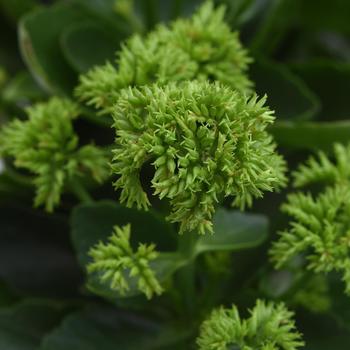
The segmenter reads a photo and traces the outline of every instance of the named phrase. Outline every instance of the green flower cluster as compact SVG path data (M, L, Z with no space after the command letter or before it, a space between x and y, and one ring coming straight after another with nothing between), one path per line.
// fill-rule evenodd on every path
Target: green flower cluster
M246 205L251 206L253 197L262 197L264 191L270 191L284 184L286 180L284 176L285 162L275 151L275 144L265 129L275 120L272 112L264 106L265 98L259 100L256 96L246 97L228 87L218 83L198 82L186 82L180 86L173 84L162 87L156 85L122 90L113 112L114 127L116 131L116 147L113 152L112 171L120 176L114 186L122 189L121 200L129 206L136 204L138 208L147 209L150 203L140 181L140 173L144 165L151 163L156 169L151 183L155 193L160 199L167 198L170 202L171 208L170 221L180 223L180 232L196 230L200 233L212 232L212 217L217 203L225 197L233 197L233 204L243 209Z
M196 340L200 350L226 350L231 349L254 350L294 350L301 347L305 344L301 339L301 335L296 331L292 312L288 311L283 303L276 304L272 302L268 303L258 300L255 306L250 312L250 317L244 320L242 320L236 307L234 305L229 309L221 308L215 309L207 320L202 323L199 336Z
M45 205L47 211L52 211L59 202L61 194L65 186L70 184L76 177L91 176L98 182L102 182L109 175L108 160L104 151L93 145L78 146L78 138L73 128L73 121L78 115L78 107L68 99L52 98L47 102L37 104L27 109L28 120L23 120L16 119L5 125L0 134L0 155L9 156L15 159L14 165L28 170L35 175L34 183L37 188L35 202L35 206Z
M238 91L246 93L251 93L252 84L246 76L248 65L251 61L238 39L238 33L232 32L229 27L224 21L224 7L214 8L210 1L205 3L191 19L180 19L172 23L169 27L161 25L145 37L135 35L125 42L118 54L117 69L110 63L96 67L80 77L80 84L76 90L77 97L98 109L102 113L110 113L113 106L116 102L121 89L131 86L140 86L157 82L161 85L188 80L219 81Z
M158 254L155 250L155 245L139 244L137 251L135 253L130 244L130 224L123 227L114 226L114 232L109 238L108 243L100 242L90 250L89 254L93 260L87 267L88 273L99 273L101 282L108 282L111 289L116 290L123 296L129 289L129 281L126 276L137 278L138 289L147 296L148 299L152 298L153 294L161 294L163 290L156 277L154 272L149 265L150 261L156 259Z
M289 195L286 203L282 206L282 210L295 219L289 229L280 233L280 238L273 246L270 252L273 261L278 268L284 265L294 257L301 253L306 255L307 268L317 273L327 273L331 271L337 271L342 273L346 289L346 293L350 295L350 171L350 146L335 144L334 149L335 160L334 162L322 152L319 153L318 158L312 157L294 173L294 185L298 187L320 182L327 184L326 188L315 197L309 193L299 192Z

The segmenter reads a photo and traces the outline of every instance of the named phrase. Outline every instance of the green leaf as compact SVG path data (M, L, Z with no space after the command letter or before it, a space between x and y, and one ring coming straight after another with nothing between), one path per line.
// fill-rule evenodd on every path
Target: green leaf
M93 350L97 349L106 350L114 350L118 349L125 350L170 350L183 349L181 343L187 334L182 330L167 328L158 324L151 323L144 319L140 319L135 315L130 315L129 319L116 311L109 307L90 307L82 311L73 314L65 318L61 325L50 334L45 337L39 350ZM176 343L178 347L172 346Z
M79 6L69 3L59 3L53 6L30 13L23 17L19 24L19 34L20 48L24 59L31 72L41 86L51 93L55 93L59 94L70 93L76 82L76 77L74 72L66 61L61 51L60 44L60 35L65 28L84 19L84 13Z
M0 280L0 307L8 306L16 300L16 296L15 296L13 291L9 288L8 287L5 283Z
M327 0L307 0L309 1L298 0L300 4L299 20L303 25L306 30L325 30L342 32L348 34L350 33L349 20L350 2L346 0L335 0L331 3Z
M139 242L146 243L156 243L156 250L160 252L159 256L149 264L155 272L156 276L161 283L171 276L173 273L185 263L182 257L175 252L176 248L176 233L172 231L171 226L152 212L145 212L132 209L126 208L112 201L103 201L90 204L83 204L74 209L71 220L72 234L72 241L77 253L78 260L84 270L91 259L88 254L90 248L100 241L106 241L111 234L114 225L122 226L128 223L131 223L131 242L135 247ZM117 291L111 290L108 284L101 283L97 276L93 274L88 278L87 285L88 289L93 292L108 299L115 299L120 297ZM135 278L129 278L130 289L126 296L131 296L139 294Z
M72 253L68 238L69 230L66 220L57 215L48 215L41 212L26 208L19 208L8 201L0 204L0 225L1 229L0 242L0 278L16 291L38 296L55 296L71 294L75 293L80 279L80 275Z
M328 121L346 119L350 118L349 101L350 79L350 64L346 63L339 63L329 60L315 60L304 64L297 64L291 65L291 67L317 95L322 103L322 107L318 116L319 119Z
M10 1L6 0L0 0L0 7L1 11L5 13L9 18L15 22L23 15L37 6L37 2L34 0L14 0Z
M115 11L116 3L121 0L71 0L75 3L78 4L95 19L104 22L104 26L113 32L123 33L123 35L131 35L132 33L129 24L124 18L117 14L116 9Z
M256 27L255 34L250 44L250 49L254 52L262 52L267 56L271 55L285 36L291 25L298 18L299 12L299 0L270 0L266 1L258 1L264 3L263 8L259 11L263 14L259 23Z
M5 166L0 159L0 203L10 203L15 201L19 199L22 203L24 202L31 203L34 195L34 190L33 184L31 180L23 176L17 172Z
M267 2L266 0L261 1L249 0L216 0L217 3L226 6L226 13L225 17L229 24L234 27L240 27L246 23L252 20L263 11L266 6Z
M67 60L76 71L80 73L85 72L93 66L103 64L108 60L113 62L115 51L118 49L120 41L122 37L106 31L102 25L97 25L96 22L85 22L76 24L69 27L64 31L61 40L61 42L63 53Z
M258 95L262 95L267 94L268 98L267 103L271 109L275 110L275 113L278 120L284 119L293 120L304 120L311 119L319 109L319 102L317 98L313 93L303 82L300 78L293 73L284 65L263 59L259 59L251 68L250 75L256 86L255 89Z
M3 100L7 103L14 103L18 104L22 106L29 103L30 101L42 99L46 97L46 95L40 88L33 79L31 75L26 71L22 71L17 73L13 79L6 85L2 92L2 96Z
M55 302L42 300L27 300L6 308L0 308L0 348L5 350L37 350L42 337L60 322L63 312L63 306Z
M252 214L247 214L236 211L229 210L222 208L216 211L214 218L214 232L212 235L208 234L200 236L196 243L195 250L197 255L203 252L210 251L223 251L227 250L232 251L246 249L255 247L264 242L268 234L268 221L266 217L262 215Z
M269 130L279 145L292 150L321 150L328 151L332 150L334 142L345 143L349 143L350 127L350 121L324 122L308 122L300 123L286 122L276 122Z
M306 345L304 350L341 350L350 348L350 332L345 329L338 326L332 317L326 315L312 314L305 314L303 315L299 316L298 329L304 334L304 338Z

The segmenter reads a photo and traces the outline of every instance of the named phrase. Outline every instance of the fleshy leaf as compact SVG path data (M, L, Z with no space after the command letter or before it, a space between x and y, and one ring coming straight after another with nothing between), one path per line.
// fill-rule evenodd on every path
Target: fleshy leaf
M167 223L159 218L152 212L147 213L138 211L134 209L129 209L111 201L103 201L97 203L87 204L83 204L74 209L71 221L73 243L77 252L79 262L83 269L92 261L88 253L91 247L100 241L106 241L112 232L113 226L117 225L121 226L130 223L133 231L131 238L132 245L137 246L138 242L145 243L157 243L157 250L160 252L157 258L150 262L150 266L161 284L168 278L179 268L186 262L176 252L175 234ZM96 275L92 275L88 278L87 285L89 290L108 299L115 299L121 297L120 293L110 288L109 283L102 283ZM127 277L128 283L130 288L124 296L129 296L136 295L140 293L137 286L137 279L133 277Z
M256 247L262 243L267 238L268 226L268 220L265 216L256 214L248 214L221 208L214 214L213 234L208 234L200 236L197 241L195 249L196 254L209 251L214 251L218 250L223 251L227 250L232 251Z

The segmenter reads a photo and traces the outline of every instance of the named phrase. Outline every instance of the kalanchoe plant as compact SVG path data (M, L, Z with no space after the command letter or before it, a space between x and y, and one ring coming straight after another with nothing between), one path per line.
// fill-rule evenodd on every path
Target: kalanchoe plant
M214 310L208 319L203 322L197 342L200 350L226 350L234 348L248 350L293 350L298 349L304 345L300 335L297 331L293 320L293 313L287 310L284 304L267 303L258 299L255 306L250 312L250 317L246 319L242 320L235 305L228 309L220 308Z
M86 74L82 75L76 93L79 99L95 107L102 113L110 113L119 95L120 90L129 86L140 86L156 82L161 85L171 82L176 82L196 79L204 81L220 81L236 90L247 93L251 92L252 84L245 73L251 60L239 41L237 32L232 32L227 24L223 21L224 15L224 7L214 8L210 1L205 3L191 19L181 19L172 23L170 27L161 25L145 37L135 35L124 43L121 50L117 54L117 68L108 62L103 66L95 67Z
M134 252L130 244L130 225L122 227L115 226L114 229L115 232L111 235L107 244L101 242L90 250L90 255L94 261L87 266L88 273L102 272L101 281L110 281L111 288L117 290L122 294L129 289L128 281L123 277L127 272L132 277L136 276L138 279L138 287L149 299L155 294L161 294L163 290L148 263L158 256L153 243L152 245L140 244L136 252Z
M349 116L348 97L350 74L348 55L346 16L336 23L327 1L191 0L97 0L43 1L0 1L0 33L13 40L0 41L0 350L136 350L341 350L350 348L349 296L350 292L350 122L335 120ZM21 57L14 44L16 21ZM319 153L303 162L312 148ZM341 13L348 14L350 7L344 2ZM289 186L288 168L293 170ZM326 153L335 143L333 154Z
M212 224L211 219L217 204L225 197L233 197L233 204L243 209L246 205L251 206L253 197L262 197L264 191L271 191L285 183L284 171L285 165L284 161L275 151L275 144L265 128L275 120L271 111L264 105L265 99L258 100L257 96L247 97L218 83L195 82L178 85L173 84L162 87L154 85L141 88L127 89L121 92L113 114L114 126L117 134L112 169L116 174L121 175L115 184L116 188L122 188L121 201L131 206L135 203L137 207L147 209L150 203L140 181L140 173L144 163L151 162L155 169L152 185L155 194L161 198L169 198L172 210L168 220L180 223L180 234L185 231L212 232Z
M282 210L294 218L290 230L280 232L280 239L273 246L270 252L277 268L283 266L294 257L300 254L305 254L307 268L317 273L328 273L334 270L342 273L346 294L350 293L350 183L350 147L335 143L334 150L335 159L334 163L324 152L319 152L318 158L312 157L294 172L294 186L299 187L318 182L328 184L324 190L316 198L310 193L297 192L289 195L286 203L282 205Z
M93 145L78 146L79 139L73 128L73 120L78 117L79 111L77 105L66 99L53 98L47 102L38 104L27 109L28 119L23 121L16 119L4 127L0 135L0 152L2 156L9 156L14 158L14 165L24 168L35 174L34 182L36 189L35 206L45 205L46 210L51 211L59 204L61 194L65 187L70 186L74 190L78 191L78 182L79 178L88 176L101 183L108 177L109 171L107 163L108 158L102 149Z

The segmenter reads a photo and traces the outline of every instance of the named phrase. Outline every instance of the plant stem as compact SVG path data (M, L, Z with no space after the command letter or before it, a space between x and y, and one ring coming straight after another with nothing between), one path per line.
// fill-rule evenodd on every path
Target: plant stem
M70 183L70 187L72 191L78 200L83 203L89 203L93 202L93 199L89 193L86 189L80 182L75 180L71 180Z
M175 19L181 15L181 11L183 6L183 0L174 0L172 7L171 15L171 19Z
M159 22L158 18L157 5L155 0L144 0L142 1L143 7L143 13L145 14L145 18L146 26L147 30L151 30L155 25L155 24Z
M195 269L194 252L194 248L196 241L196 232L187 232L183 234L178 236L179 251L188 262L186 265L179 270L179 279L181 287L183 292L184 298L184 304L188 312L189 316L192 316L195 310L196 293L195 284Z
M10 167L7 167L6 165L5 169L4 174L6 174L13 180L19 184L28 187L32 187L34 186L33 177L26 175L24 175Z

